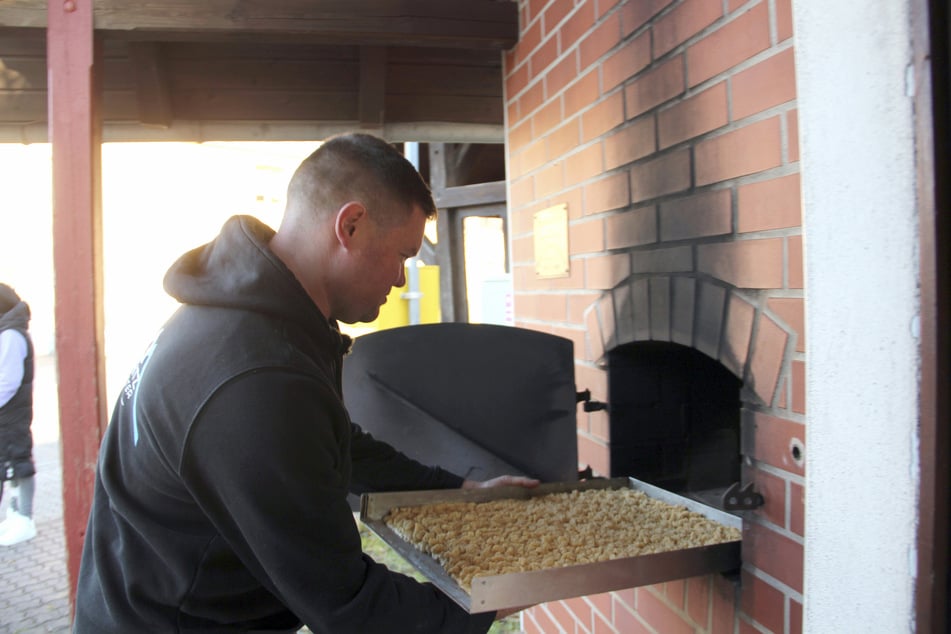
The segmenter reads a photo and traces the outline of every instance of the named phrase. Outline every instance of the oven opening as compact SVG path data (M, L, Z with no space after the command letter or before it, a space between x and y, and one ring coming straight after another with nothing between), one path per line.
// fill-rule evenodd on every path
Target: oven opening
M740 391L742 382L721 364L698 351L678 344L662 342L636 342L617 347L608 353L608 377L611 475L635 478L716 507L720 506L720 498L730 486L740 481L741 469L740 436Z

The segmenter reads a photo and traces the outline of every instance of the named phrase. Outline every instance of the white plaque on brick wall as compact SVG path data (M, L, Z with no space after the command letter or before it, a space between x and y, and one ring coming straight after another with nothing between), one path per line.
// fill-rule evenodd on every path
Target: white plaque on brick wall
M534 248L536 276L540 278L551 278L568 277L570 270L568 244L568 217L566 204L559 204L534 213Z

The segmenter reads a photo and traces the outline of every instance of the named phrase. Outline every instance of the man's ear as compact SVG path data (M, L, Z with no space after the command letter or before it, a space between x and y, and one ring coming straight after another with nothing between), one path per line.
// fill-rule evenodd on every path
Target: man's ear
M346 249L351 249L354 238L361 226L368 220L368 216L366 208L360 203L356 201L351 201L346 203L338 210L335 221L335 230L338 242Z

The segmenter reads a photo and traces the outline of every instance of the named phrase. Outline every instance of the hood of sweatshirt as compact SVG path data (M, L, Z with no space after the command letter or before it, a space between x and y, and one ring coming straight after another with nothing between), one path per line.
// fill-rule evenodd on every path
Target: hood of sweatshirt
M21 300L11 308L4 313L0 314L0 330L15 329L27 332L31 315L29 307L27 303Z
M268 245L275 233L273 229L251 216L235 216L228 219L215 239L182 255L167 272L164 282L166 292L183 304L245 310L262 313L294 324L320 338L329 338L344 351L348 350L351 342L350 338L340 333L336 322L323 315L290 270L271 250Z

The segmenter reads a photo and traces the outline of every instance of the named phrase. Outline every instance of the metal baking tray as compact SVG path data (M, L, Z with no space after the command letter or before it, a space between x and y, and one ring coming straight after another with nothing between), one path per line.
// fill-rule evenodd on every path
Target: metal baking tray
M533 489L518 487L502 487L487 489L458 489L364 494L361 498L360 521L407 560L435 585L464 609L471 613L530 606L550 601L590 595L712 573L734 571L740 567L740 540L712 545L558 568L473 578L471 595L458 585L437 561L397 535L383 520L390 509L447 502L479 502L506 498L523 499L547 494L577 490L612 488L629 488L642 491L650 497L674 505L683 506L723 525L742 530L742 518L631 478L612 478L566 483L543 484Z

